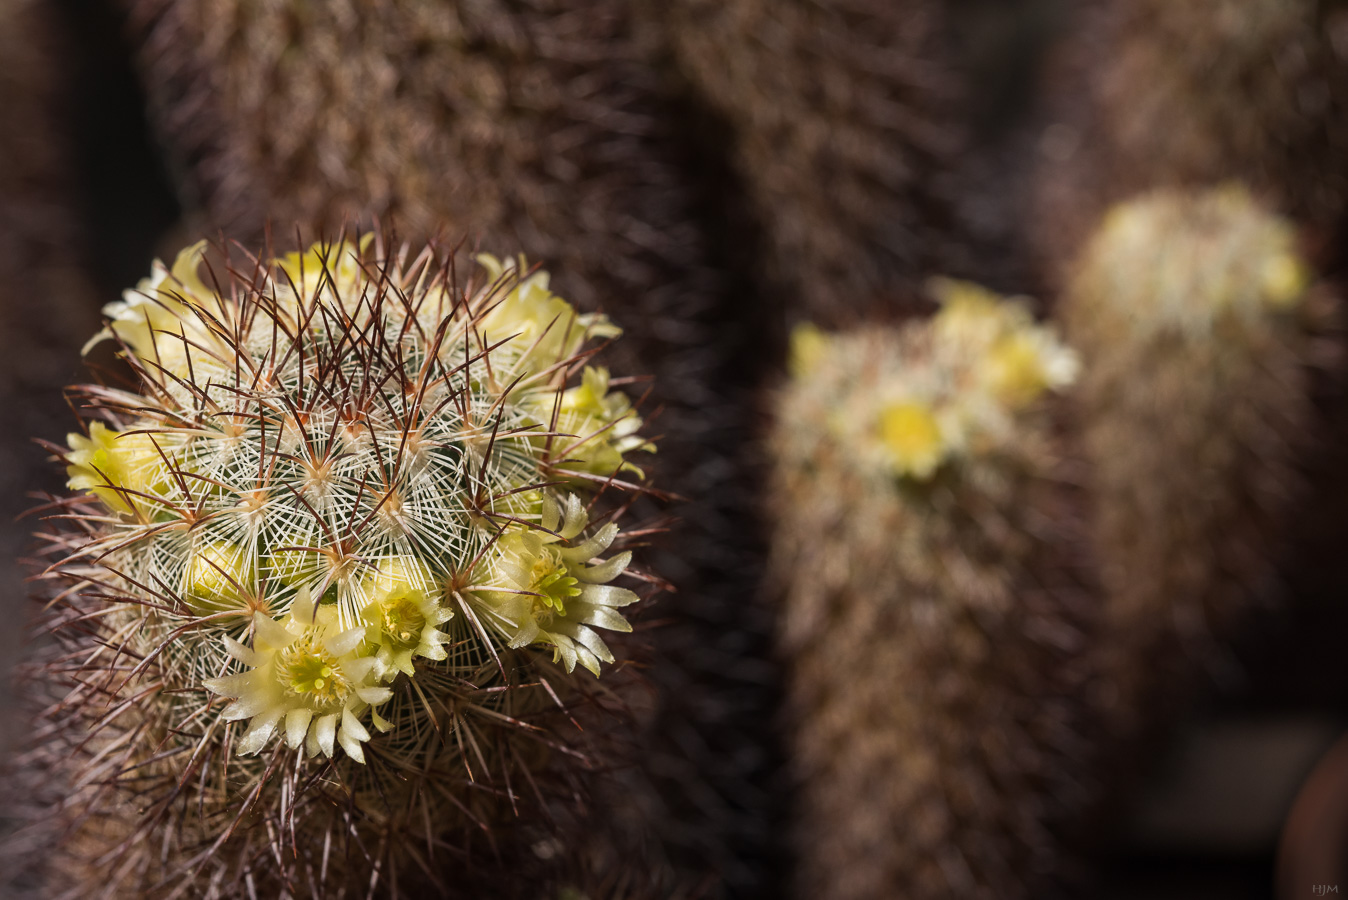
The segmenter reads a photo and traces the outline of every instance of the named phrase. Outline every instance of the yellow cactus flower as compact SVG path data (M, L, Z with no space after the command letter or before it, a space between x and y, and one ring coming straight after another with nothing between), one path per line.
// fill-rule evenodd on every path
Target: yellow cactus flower
M565 466L606 477L624 468L640 474L640 469L624 459L625 454L636 450L655 452L653 444L636 435L643 421L632 409L630 398L621 392L608 393L609 369L588 366L583 369L582 384L561 393L556 402L558 416L555 430L563 436L553 436L553 450L566 460ZM554 393L540 393L535 401L538 414L545 422L551 421Z
M1028 327L1003 336L989 350L982 363L984 382L995 398L1011 410L1023 409L1034 402L1045 390L1056 389L1071 383L1075 378L1079 367L1075 354L1056 340L1050 332L1042 328Z
M306 252L292 252L274 262L285 276L280 282L276 298L282 313L295 314L302 304L306 305L317 296L328 302L340 301L340 306L349 312L355 309L362 299L363 271L360 260L373 238L373 234L366 234L356 243L345 241L337 243L314 243Z
M564 512L550 497L544 504L542 529L516 530L501 537L495 545L496 554L485 577L490 585L475 594L477 615L507 638L510 647L521 647L534 643L550 645L569 673L578 664L598 676L601 662L613 662L613 656L594 628L628 632L632 626L615 610L638 601L634 592L606 584L623 572L632 559L629 551L592 565L590 561L609 547L619 533L616 525L610 524L593 537L575 546L565 546L588 525L588 516L576 495L569 495Z
M797 325L792 331L790 338L789 367L792 375L796 377L806 377L815 371L828 353L829 337L816 326L808 322Z
M927 480L946 457L949 447L937 417L930 407L916 402L904 401L889 404L880 410L878 422L878 437L892 467L898 475L908 475L920 480Z
M1284 309L1294 307L1303 296L1310 280L1310 274L1306 266L1292 253L1281 253L1264 262L1260 272L1260 284L1266 304L1275 309Z
M115 337L128 347L138 358L179 376L186 374L189 343L203 344L209 337L197 316L185 314L187 305L191 304L211 315L218 315L220 309L219 298L200 280L199 267L205 254L206 242L201 241L180 251L170 271L159 259L153 262L151 276L140 281L135 289L125 291L121 300L106 305L102 311L111 321L84 347L84 353L101 341Z
M365 594L370 600L362 612L366 628L366 640L384 668L398 671L410 676L414 675L413 658L417 656L432 660L445 660L446 654L443 644L450 638L435 628L452 618L453 613L439 602L439 590L426 566L412 557L395 557L380 561L375 572L366 579Z
M943 306L933 319L934 334L938 342L953 346L964 352L977 353L989 346L1000 337L1014 328L1031 322L1028 310L1019 302L1009 301L979 285L947 278L932 278L927 287Z
M167 435L140 432L124 433L110 429L100 422L92 422L88 437L75 433L66 436L71 450L66 456L69 489L90 491L110 509L117 512L151 515L158 506L152 498L169 496L170 490L170 475L163 456L176 447L177 439Z
M489 254L480 254L475 258L487 271L490 279L507 287L488 296L485 306L486 312L476 326L489 345L510 338L510 345L519 355L515 373L530 373L546 369L558 361L574 355L587 338L606 338L619 336L622 332L602 314L578 314L569 302L550 291L548 272L540 270L525 276L528 265L523 254L517 260L501 260Z
M258 612L253 618L253 646L249 648L227 636L223 637L229 655L248 668L241 673L203 681L209 691L234 700L221 715L226 721L251 720L235 748L242 755L260 753L280 727L284 729L284 740L294 750L303 745L308 757L335 755L334 740L355 762L365 762L361 745L371 735L358 719L365 709L387 701L392 691L377 684L376 659L355 655L365 638L366 628L339 629L334 607L315 608L307 589L301 589L288 615L278 621ZM384 721L375 714L375 725Z

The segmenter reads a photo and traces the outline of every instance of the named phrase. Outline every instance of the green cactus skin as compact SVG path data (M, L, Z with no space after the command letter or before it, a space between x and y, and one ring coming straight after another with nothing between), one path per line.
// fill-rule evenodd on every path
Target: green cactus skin
M33 681L55 693L30 751L54 778L65 839L46 855L52 889L74 896L200 897L481 896L506 857L522 878L543 876L532 846L546 840L565 853L585 843L567 831L588 770L611 764L601 736L623 730L622 676L588 684L572 671L615 661L596 629L631 630L618 611L639 598L611 582L628 567L631 552L605 555L619 533L615 521L591 529L582 496L633 488L624 455L650 446L632 433L640 420L589 363L585 340L619 333L602 315L581 315L547 289L547 275L479 256L488 273L459 290L450 258L386 246L378 232L358 244L341 241L275 260L206 259L196 244L109 307L104 338L116 339L139 378L137 391L85 385L78 393L101 417L62 454L74 487L88 494L53 502L46 621L57 642Z
M863 898L1036 897L1062 873L1064 856L1054 825L1084 801L1081 709L1083 601L1067 565L1066 547L1076 546L1070 492L1058 479L1058 451L1041 402L1005 420L1002 432L974 432L937 466L885 470L868 461L866 428L847 423L890 391L926 383L934 340L931 324L919 322L901 331L874 329L824 339L826 349L796 354L804 363L776 399L770 445L776 462L769 495L774 520L773 585L784 601L779 650L788 668L788 715L798 793L792 834L797 865L793 896L815 900L859 900Z
M1106 209L1138 193L1160 188L1196 188L1238 179L1300 222L1331 229L1343 221L1348 204L1348 5L1338 0L1197 0L1180 4L1158 0L1109 0L1084 7L1075 39L1055 86L1060 122L1075 132L1077 149L1068 159L1046 158L1040 174L1042 248L1049 258L1070 264Z
M1297 495L1297 459L1313 420L1308 392L1317 304L1308 297L1308 270L1297 252L1290 226L1262 209L1238 186L1203 192L1161 191L1112 210L1077 263L1062 312L1068 333L1087 361L1076 401L1083 443L1093 474L1094 536L1107 603L1100 648L1107 689L1105 712L1117 734L1128 737L1153 724L1193 688L1198 666L1218 659L1226 639L1270 586L1291 500Z
M679 71L706 105L724 120L736 166L747 192L749 212L764 240L758 274L810 317L827 322L866 310L860 300L912 286L929 249L924 242L937 201L921 175L954 150L954 134L938 110L953 97L952 79L942 67L939 49L939 3L860 0L829 2L746 0L680 0L668 6L665 28L670 34Z

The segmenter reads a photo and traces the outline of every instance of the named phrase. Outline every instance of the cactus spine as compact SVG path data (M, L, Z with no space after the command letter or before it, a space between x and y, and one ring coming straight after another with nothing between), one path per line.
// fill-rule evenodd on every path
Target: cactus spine
M50 619L63 651L45 675L66 689L37 748L70 783L70 891L124 896L338 896L351 891L387 896L467 895L482 889L474 858L502 854L474 844L512 825L534 840L550 837L548 803L574 793L589 748L557 723L602 713L613 700L572 673L615 662L600 631L630 631L620 610L639 598L618 585L632 553L611 553L622 508L600 516L597 495L635 486L627 454L653 448L634 433L641 421L583 345L620 333L602 314L579 315L524 263L479 256L486 273L461 291L433 246L415 256L371 234L357 243L318 244L283 258L203 261L204 245L195 245L105 310L111 319L101 337L118 341L140 382L134 391L87 385L80 393L99 416L64 454L72 487L87 493L57 502L64 524L48 536L54 554Z
M1065 591L1049 511L1054 508L1056 453L1042 395L1074 378L1076 358L1020 306L968 285L945 283L946 306L934 321L828 336L806 327L795 334L794 377L777 398L771 442L776 462L770 497L777 523L773 549L773 581L784 600L780 649L789 666L789 709L800 790L794 835L799 862L794 895L803 898L1030 897L1058 862L1050 823L1077 795L1078 727L1072 702L1080 610L1073 591Z
M1162 191L1111 210L1078 262L1062 312L1069 335L1087 360L1077 402L1085 449L1094 474L1095 538L1108 603L1103 640L1114 722L1127 733L1153 715L1161 691L1172 698L1192 676L1196 661L1212 661L1214 652L1269 584L1288 502L1295 495L1297 450L1312 420L1308 391L1308 269L1298 255L1290 225L1264 211L1241 187L1229 186L1205 192Z

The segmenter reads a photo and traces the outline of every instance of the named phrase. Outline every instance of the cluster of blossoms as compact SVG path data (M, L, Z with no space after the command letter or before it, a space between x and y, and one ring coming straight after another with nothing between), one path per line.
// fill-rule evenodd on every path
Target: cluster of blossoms
M802 414L821 424L817 439L845 447L867 469L917 481L928 481L947 461L981 454L1010 437L1017 417L1031 408L1044 393L1072 384L1080 367L1075 354L1060 341L1052 327L1037 324L1022 301L1000 297L973 284L937 278L930 285L943 307L931 320L911 324L897 332L871 329L857 333L828 335L806 323L793 333L791 363Z
M604 368L588 365L587 342L620 335L604 315L583 315L548 289L547 272L529 270L525 261L477 257L485 273L459 292L430 248L408 263L406 249L391 260L369 237L233 267L207 266L204 243L189 248L104 310L110 322L96 340L115 339L141 379L136 392L91 385L83 392L103 418L68 439L69 486L93 497L74 507L88 537L62 565L67 573L97 587L103 620L133 656L157 662L168 690L203 695L207 714L249 723L234 747L246 755L283 742L312 756L334 756L336 746L363 763L363 743L391 724L380 712L396 680L451 661L466 644L497 660L506 648L545 646L568 672L615 661L599 631L630 631L620 610L639 598L613 582L630 565L630 551L603 557L620 534L615 522L591 528L590 499L607 487L631 488L642 473L627 457L654 448L636 433L642 422Z
M1246 188L1232 183L1194 197L1182 193L1156 192L1113 208L1103 221L1086 259L1093 262L1080 272L1081 289L1112 297L1131 330L1144 335L1175 329L1190 337L1207 337L1227 318L1248 323L1261 321L1270 313L1290 312L1304 300L1312 274L1301 258L1292 224L1266 213ZM1158 252L1158 240L1165 243L1164 252Z

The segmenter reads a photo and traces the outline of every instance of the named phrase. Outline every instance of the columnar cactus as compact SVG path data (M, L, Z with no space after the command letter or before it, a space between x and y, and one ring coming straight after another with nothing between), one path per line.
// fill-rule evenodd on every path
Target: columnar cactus
M1175 698L1199 661L1211 662L1219 645L1270 583L1289 502L1295 494L1297 450L1312 423L1309 396L1309 274L1287 223L1263 210L1244 189L1231 186L1204 192L1158 192L1117 207L1109 213L1077 263L1063 310L1067 331L1086 359L1077 405L1086 453L1093 472L1094 532L1108 607L1102 637L1116 726L1129 731L1155 713L1160 696Z
M954 150L953 130L940 111L953 98L952 78L944 71L940 49L940 3L855 0L829 2L742 0L679 0L666 6L667 26L681 73L722 123L762 246L758 274L817 319L866 311L858 303L914 281L934 231L919 211L939 206L923 175Z
M800 790L793 834L799 863L794 895L804 898L1030 897L1058 861L1050 824L1079 797L1079 729L1072 694L1078 689L1079 599L1064 579L1062 485L1056 482L1057 454L1044 396L1072 382L1078 363L1049 328L1035 324L1025 307L967 284L942 282L945 306L932 321L828 336L803 325L794 337L793 378L776 399L771 445L777 460L770 495L775 520L773 577L784 600L780 650L789 667L789 710Z
M1181 4L1147 0L1126 5L1098 87L1105 128L1120 157L1152 184L1191 184L1236 177L1276 191L1302 215L1320 219L1339 217L1348 198L1348 179L1341 167L1348 150L1348 128L1342 122L1348 110L1348 52L1331 31L1348 26L1348 5L1314 0L1205 0Z
M1086 12L1056 88L1063 140L1047 154L1040 179L1042 244L1046 255L1068 267L1108 207L1141 192L1164 188L1211 187L1233 178L1242 181L1300 221L1333 229L1348 210L1348 46L1341 38L1348 26L1348 5L1340 0L1195 0L1181 4L1161 0L1104 0L1080 6Z
M66 653L46 673L67 689L40 747L71 780L75 892L110 889L135 897L186 890L200 896L388 894L471 894L475 889L473 837L576 787L562 769L585 766L585 746L552 727L597 690L583 683L616 660L601 633L631 631L622 611L639 597L619 584L632 553L613 551L621 508L604 514L600 496L638 487L641 472L627 457L653 447L635 433L642 421L585 344L620 333L602 314L580 315L523 261L477 257L487 274L460 291L450 260L375 243L369 234L282 257L204 262L205 244L196 244L106 309L109 324L95 340L116 340L139 379L133 390L87 385L77 392L97 414L63 455L76 496L59 502L49 619Z

